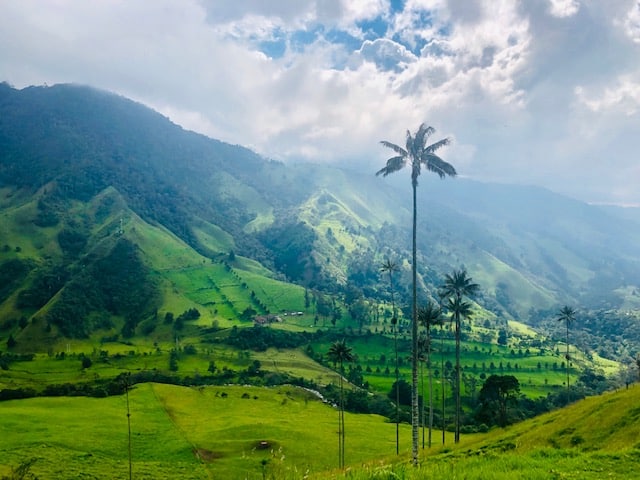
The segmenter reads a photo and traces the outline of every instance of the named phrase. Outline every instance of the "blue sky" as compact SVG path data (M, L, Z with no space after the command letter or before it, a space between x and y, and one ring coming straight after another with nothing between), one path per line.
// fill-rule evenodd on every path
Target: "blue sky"
M382 139L402 144L406 130L425 122L437 129L435 140L449 135L454 143L440 153L464 176L484 181L540 185L588 202L640 205L640 4L637 0L239 0L95 0L24 0L2 3L0 21L0 79L18 87L66 82L85 84L113 91L151 106L185 127L228 142L245 145L268 157L290 162L308 161L341 164L373 174L384 163L388 152L378 144Z

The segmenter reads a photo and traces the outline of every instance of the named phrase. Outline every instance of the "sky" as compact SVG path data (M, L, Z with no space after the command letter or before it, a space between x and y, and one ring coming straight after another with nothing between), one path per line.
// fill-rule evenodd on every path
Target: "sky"
M483 181L541 186L586 202L640 206L640 0L77 0L0 0L0 79L16 87L73 82L112 91L150 106L181 126L233 144L246 146L266 157L287 162L330 163L373 174L394 154L379 143L383 139L403 146L407 130L414 132L422 122L435 128L433 142L449 136L453 143L437 153L456 167L460 176Z

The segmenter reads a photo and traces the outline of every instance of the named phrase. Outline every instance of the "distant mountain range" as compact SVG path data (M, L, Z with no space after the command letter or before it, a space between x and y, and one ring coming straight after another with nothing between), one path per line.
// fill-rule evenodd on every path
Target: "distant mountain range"
M398 281L400 297L408 291L411 213L410 181L406 171L384 180L373 174L382 165L372 165L370 174L323 165L302 164L288 165L265 159L243 147L230 145L183 129L143 105L109 93L75 85L15 89L5 83L0 86L0 327L12 333L27 321L40 326L28 337L41 342L52 331L69 336L84 335L122 320L124 332L141 330L150 317L161 312L210 305L211 298L232 317L250 309L260 313L290 307L279 304L269 288L310 290L345 296L354 287L368 299L388 299L388 281L378 273L380 264L388 256L403 265ZM589 205L540 188L481 183L461 178L443 181L423 175L418 189L420 297L434 294L445 273L464 266L483 290L477 304L503 318L532 322L568 303L580 309L626 312L640 308L640 209ZM215 275L236 276L248 292L225 293L215 286L228 285ZM186 268L203 283L192 291L183 277ZM270 285L259 291L250 288L257 275ZM198 293L208 281L212 292L208 298Z

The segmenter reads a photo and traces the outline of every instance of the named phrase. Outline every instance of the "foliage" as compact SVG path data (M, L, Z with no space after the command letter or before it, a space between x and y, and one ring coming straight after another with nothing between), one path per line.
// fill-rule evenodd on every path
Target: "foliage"
M128 337L132 334L137 324L148 314L156 299L157 294L156 287L149 277L147 268L139 258L135 245L122 237L106 256L98 259L73 278L62 291L60 297L47 315L47 320L58 326L65 336L78 338L87 337L95 328L103 325L96 325L89 314L104 309L114 315L122 316L125 320L123 331Z
M81 253L87 244L87 235L79 230L70 228L64 228L57 234L57 239L61 249L66 254L74 257Z
M0 303L2 303L25 278L33 267L28 261L17 258L13 258L0 263Z
M517 404L520 388L519 382L517 378L511 375L490 375L484 383L479 395L479 409L476 416L479 421L490 425L496 425L505 426L509 423L508 410L509 406Z
M283 348L295 348L307 344L314 335L306 332L294 332L283 330L274 329L267 327L256 325L250 328L238 328L235 326L231 329L225 342L242 350L265 351L268 347Z
M304 222L285 221L275 223L269 228L259 234L259 238L266 247L270 250L275 268L282 272L292 281L298 281L312 287L319 282L319 269L312 254L316 237L315 231Z
M401 379L393 383L391 390L388 394L388 398L395 403L397 397L399 399L400 405L411 406L411 385L406 381Z
M69 278L69 271L61 265L53 264L47 264L35 270L35 277L30 288L27 288L19 292L16 304L19 309L38 309L42 307L59 292Z

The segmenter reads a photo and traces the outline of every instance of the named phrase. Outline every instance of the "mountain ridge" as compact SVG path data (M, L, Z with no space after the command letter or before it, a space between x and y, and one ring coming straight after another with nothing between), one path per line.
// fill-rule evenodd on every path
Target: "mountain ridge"
M362 289L367 298L388 298L388 289L376 266L385 258L406 259L410 250L410 179L382 179L369 175L325 165L285 164L265 159L243 147L230 145L185 130L150 109L119 96L86 87L67 85L16 90L4 83L0 87L0 215L8 229L0 235L0 243L10 247L0 254L0 263L13 258L44 260L43 252L65 262L60 239L87 255L81 242L91 243L95 235L115 234L123 222L114 216L107 224L86 206L102 195L137 215L146 228L162 227L197 253L200 262L258 261L271 278L342 295L349 285ZM626 288L640 285L640 222L635 222L633 212L589 205L540 188L481 183L463 178L444 181L423 176L418 190L419 273L424 295L433 295L445 273L464 266L484 289L478 304L498 315L527 322L535 312L549 312L562 303L580 304L589 309L617 309L629 303ZM30 237L42 237L40 249L30 239L21 252L14 251L28 229ZM35 314L8 306L6 299L0 311L8 315ZM9 207L20 197L25 201L20 215ZM28 282L14 286L14 293L28 288ZM74 216L67 213L73 205L82 205ZM182 307L198 305L198 301L185 301ZM400 299L407 283L399 285ZM229 315L242 313L231 308Z

